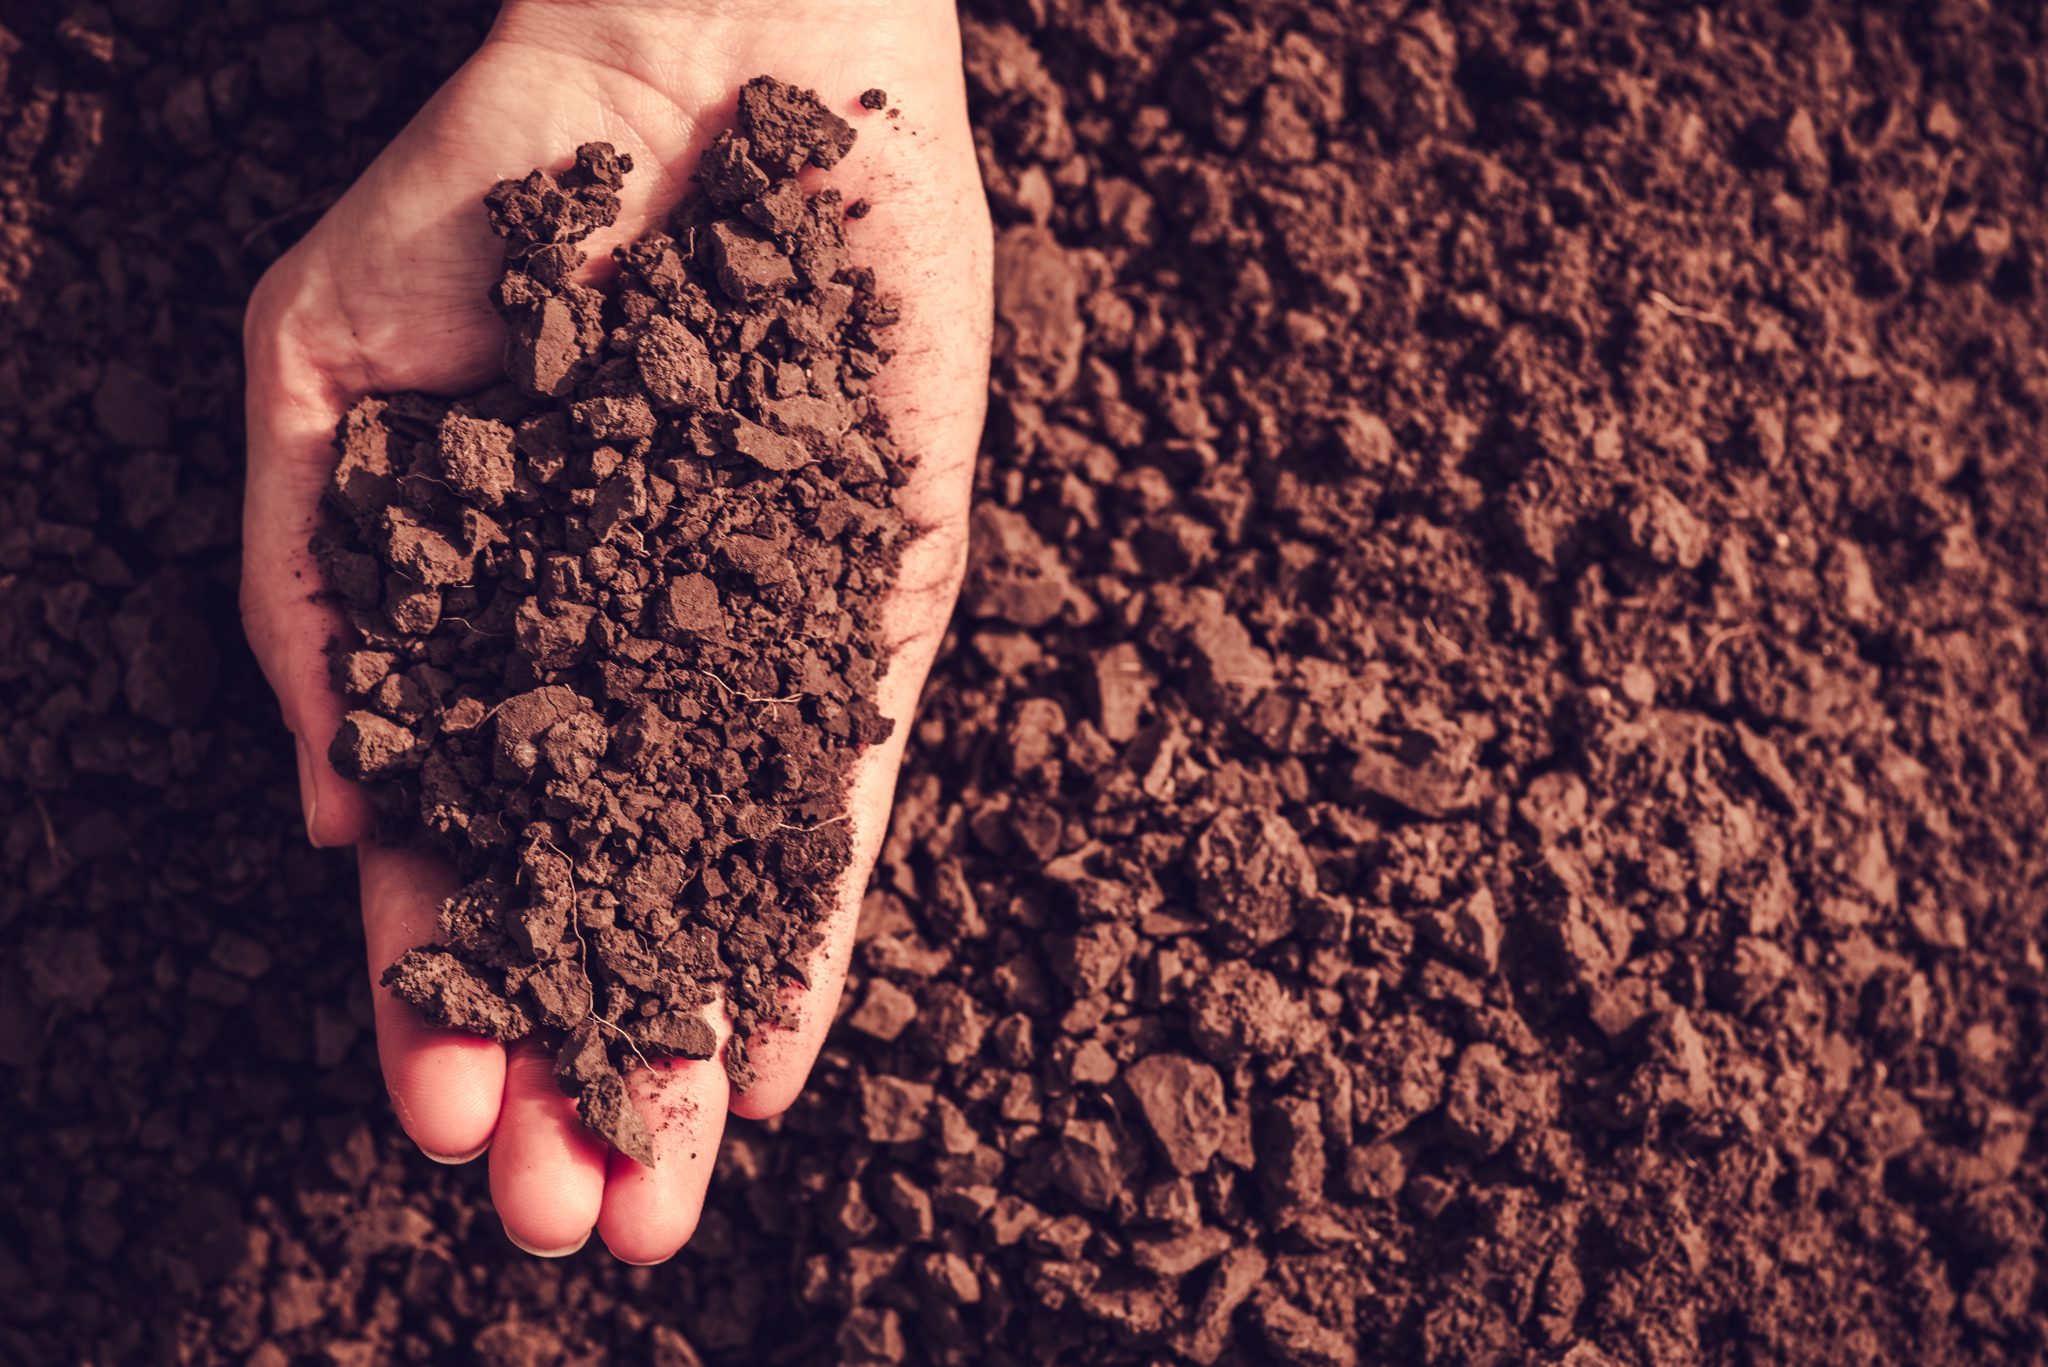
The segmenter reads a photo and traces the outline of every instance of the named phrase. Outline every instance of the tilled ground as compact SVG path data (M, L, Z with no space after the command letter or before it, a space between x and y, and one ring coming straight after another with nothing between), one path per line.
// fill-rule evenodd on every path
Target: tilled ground
M967 57L999 239L999 355L968 592L915 733L842 1021L806 1098L780 1125L735 1128L697 1241L665 1268L529 1260L503 1242L477 1170L438 1170L411 1151L381 1101L346 862L303 848L288 753L234 623L239 307L248 287L472 44L485 17L375 1L344 7L118 0L61 16L6 6L0 193L1 1077L0 1356L26 1361L951 1362L2034 1362L2042 1356L2044 727L2043 208L2048 91L2039 18L2020 5L1682 7L1508 3L1337 15L1311 5L976 4Z

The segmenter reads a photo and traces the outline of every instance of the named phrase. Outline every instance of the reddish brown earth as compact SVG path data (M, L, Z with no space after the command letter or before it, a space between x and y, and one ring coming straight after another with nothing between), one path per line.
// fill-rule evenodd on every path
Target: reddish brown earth
M1333 17L1310 5L1246 4L1198 22L1141 4L977 4L967 61L1000 238L998 393L982 462L974 574L913 739L842 1022L806 1098L780 1125L735 1127L697 1241L665 1268L530 1261L502 1241L478 1172L422 1163L383 1106L345 864L303 848L288 754L234 623L239 307L247 288L472 43L482 20L375 1L343 8L119 0L50 17L10 6L0 162L0 812L4 812L0 1357L26 1361L951 1362L2032 1362L2042 1358L2044 566L2044 35L2026 7L1479 5Z

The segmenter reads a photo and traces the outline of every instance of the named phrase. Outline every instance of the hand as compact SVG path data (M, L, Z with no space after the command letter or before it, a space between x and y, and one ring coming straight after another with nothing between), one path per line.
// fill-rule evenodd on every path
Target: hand
M245 627L295 738L307 831L316 846L357 845L382 1068L399 1119L422 1150L443 1162L463 1162L489 1149L492 1193L509 1237L528 1251L557 1255L578 1249L595 1227L617 1257L641 1264L670 1257L694 1230L727 1112L757 1119L782 1111L797 1096L837 1008L863 886L882 839L910 716L944 628L963 568L968 490L985 401L991 301L991 234L965 109L958 30L950 0L642 0L509 0L484 44L317 225L257 285L246 320L248 466L243 597ZM308 549L342 411L362 393L471 390L497 375L504 333L486 298L503 253L481 210L481 195L498 179L565 163L577 143L607 140L634 158L620 224L587 244L602 271L610 247L640 234L682 197L703 146L730 122L739 85L764 72L812 89L857 127L860 141L825 181L874 209L849 227L853 251L902 310L891 339L900 351L873 386L903 450L922 462L900 503L911 523L932 529L911 547L885 615L897 651L879 698L895 735L863 759L851 798L856 855L789 1027L750 1042L756 1082L735 1096L720 1062L677 1061L633 1073L643 1109L692 1118L655 1128L658 1165L645 1169L587 1132L552 1077L549 1053L532 1041L511 1047L431 1028L373 980L406 949L433 940L439 903L456 885L452 869L436 857L374 845L367 797L331 769L325 755L344 709L329 684L325 648L344 626L338 612L314 598L321 583ZM899 120L859 110L856 96L871 85L886 89Z

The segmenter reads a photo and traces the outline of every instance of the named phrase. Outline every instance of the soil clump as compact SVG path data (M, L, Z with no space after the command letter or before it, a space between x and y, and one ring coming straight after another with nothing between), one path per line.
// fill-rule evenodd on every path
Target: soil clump
M624 1075L655 1057L713 1058L720 1044L707 1013L731 1014L725 1068L744 1087L748 1036L781 1017L781 993L801 976L851 856L845 801L854 760L890 732L873 692L887 661L877 620L906 532L892 495L908 473L866 391L890 354L883 337L895 314L847 252L839 193L799 189L797 171L837 165L856 135L810 93L762 76L740 90L737 123L703 154L695 196L666 225L613 252L618 276L602 290L575 282L589 234L613 225L630 160L603 143L579 148L572 168L500 182L484 200L507 261L492 297L507 324L504 383L451 402L414 395L366 397L344 419L317 555L353 632L332 648L333 678L352 706L330 750L338 771L369 786L395 839L424 835L455 862L465 884L441 909L439 942L408 951L382 980L436 1024L509 1042L536 1033L556 1042L556 1074L588 1123L629 1156L651 1164L653 1147Z

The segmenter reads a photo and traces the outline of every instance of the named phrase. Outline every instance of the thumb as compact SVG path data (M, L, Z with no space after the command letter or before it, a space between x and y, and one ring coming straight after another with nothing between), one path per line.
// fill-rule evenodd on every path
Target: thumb
M348 845L368 837L375 822L364 792L334 771L326 755L343 715L343 702L330 683L327 643L341 637L345 624L338 609L320 598L323 582L310 548L322 491L333 469L332 443L340 415L340 400L279 322L275 287L267 276L252 298L245 324L247 463L243 517L244 549L240 597L244 630L295 739L302 805L308 837L317 847Z

